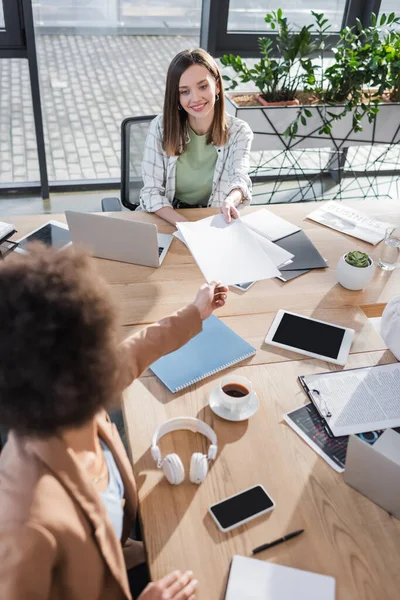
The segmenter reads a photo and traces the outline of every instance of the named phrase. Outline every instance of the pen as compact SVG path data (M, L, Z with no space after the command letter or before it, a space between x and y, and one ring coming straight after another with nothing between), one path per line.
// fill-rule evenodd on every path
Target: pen
M252 550L253 555L279 544L284 542L297 536L304 532L304 529L301 529L288 534L278 539L260 546Z

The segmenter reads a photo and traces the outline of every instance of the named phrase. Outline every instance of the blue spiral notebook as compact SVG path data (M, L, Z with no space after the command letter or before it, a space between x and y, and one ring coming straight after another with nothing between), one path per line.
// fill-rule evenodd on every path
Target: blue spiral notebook
M174 393L240 362L256 354L256 349L248 343L214 315L212 315L203 322L203 330L181 348L155 361L150 367L151 371L162 381L170 391Z

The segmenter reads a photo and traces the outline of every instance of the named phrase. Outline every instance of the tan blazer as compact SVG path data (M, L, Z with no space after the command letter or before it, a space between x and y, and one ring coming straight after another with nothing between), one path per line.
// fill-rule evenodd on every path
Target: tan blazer
M68 448L60 437L43 438L23 437L11 432L7 443L0 455L0 600L110 600L131 599L121 542L116 536L101 499L72 450ZM124 351L130 354L130 369L124 383L128 384L161 355L172 351L186 342L201 330L201 321L198 311L192 304L177 313L127 339L123 344ZM113 454L121 474L125 490L125 513L132 519L136 518L137 502L136 487L131 466L116 428L110 421L105 412L97 416L98 432Z

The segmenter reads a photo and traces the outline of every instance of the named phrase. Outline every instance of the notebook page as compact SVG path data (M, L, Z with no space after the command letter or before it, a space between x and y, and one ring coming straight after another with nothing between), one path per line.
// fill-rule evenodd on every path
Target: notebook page
M317 375L305 376L304 380L311 390L316 389L320 394L313 394L314 401L335 436L355 434L378 429L384 429L400 426L400 363L395 363L346 371L327 373ZM327 419L326 413L328 409L333 414Z
M195 222L178 222L177 226L204 276L207 281L220 281L227 285L260 280L279 276L279 271L239 218L227 224L222 214L218 214Z
M241 217L242 222L248 227L273 242L299 231L300 231L300 227L294 225L271 212L266 209L263 209L247 214Z
M307 600L335 600L335 579L331 577L275 564L251 558L235 555L232 560L225 600L292 600L296 599Z

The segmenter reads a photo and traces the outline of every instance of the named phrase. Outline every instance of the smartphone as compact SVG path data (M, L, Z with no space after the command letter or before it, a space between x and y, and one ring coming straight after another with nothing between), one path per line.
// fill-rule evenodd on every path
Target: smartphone
M239 289L243 291L247 291L250 287L256 283L255 281L252 282L248 282L240 284L232 284L231 288L232 287Z
M272 510L276 506L273 500L268 494L262 485L258 484L219 502L209 507L209 512L219 528L222 532L226 532Z

